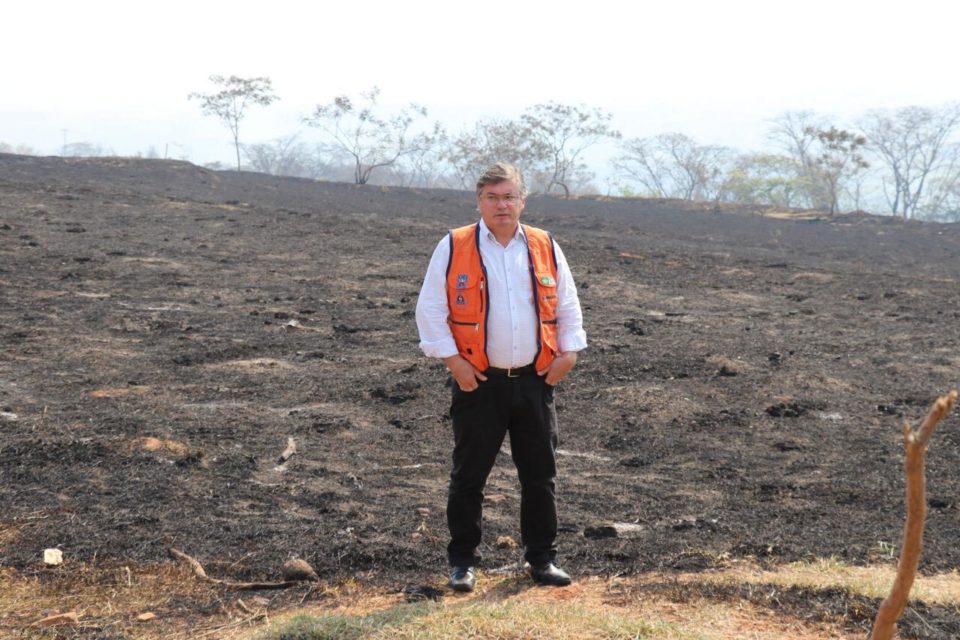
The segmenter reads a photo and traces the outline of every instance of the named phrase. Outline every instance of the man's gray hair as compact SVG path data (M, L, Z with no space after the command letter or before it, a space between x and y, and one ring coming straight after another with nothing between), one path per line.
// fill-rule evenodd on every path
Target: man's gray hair
M476 192L479 197L483 187L492 184L496 184L506 181L513 181L517 186L520 191L519 196L524 199L528 194L526 185L521 170L517 167L508 163L499 162L490 166L479 178L476 185Z

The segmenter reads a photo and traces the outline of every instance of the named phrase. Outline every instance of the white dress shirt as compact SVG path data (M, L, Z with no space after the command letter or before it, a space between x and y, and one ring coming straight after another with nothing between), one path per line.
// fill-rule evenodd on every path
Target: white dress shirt
M526 243L521 225L506 247L501 246L481 219L479 249L486 271L489 299L487 333L487 355L490 366L504 369L525 366L533 362L538 350L538 325ZM450 239L446 235L438 244L430 261L417 304L416 319L421 340L419 346L428 357L445 358L459 353L447 322L449 313L446 285L446 272L450 254ZM582 327L582 314L573 277L560 247L554 242L557 264L557 307L558 345L561 352L579 351L587 347L586 335Z

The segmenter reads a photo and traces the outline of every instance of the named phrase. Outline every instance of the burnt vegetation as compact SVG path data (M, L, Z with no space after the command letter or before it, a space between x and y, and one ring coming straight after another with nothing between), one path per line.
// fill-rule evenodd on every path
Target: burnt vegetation
M203 169L183 162L118 159L69 160L0 155L0 505L0 565L35 574L44 548L58 547L71 559L115 558L136 564L164 560L171 545L218 567L218 575L236 581L276 581L276 568L289 557L304 558L322 578L354 575L399 586L427 581L444 568L444 505L451 443L445 370L419 353L413 311L428 257L444 230L473 220L475 203L470 192L361 186ZM900 416L919 419L941 391L955 385L960 358L960 228L859 215L785 220L677 201L530 197L525 221L550 229L565 249L580 289L590 346L559 392L561 547L565 565L578 575L711 569L745 556L772 565L805 558L834 557L852 564L891 561L886 549L900 540L904 511ZM959 563L960 436L951 417L941 428L927 466L928 513L921 573L953 570ZM516 565L520 552L493 544L498 536L517 536L519 501L515 472L506 458L492 472L483 549L488 569ZM815 593L816 611L865 627L879 603ZM927 606L927 624L904 627L910 638L945 638L957 628L956 610ZM811 601L811 595L782 589L776 606L789 609ZM630 535L584 535L619 522ZM714 590L708 597L768 597ZM297 453L277 464L291 437Z

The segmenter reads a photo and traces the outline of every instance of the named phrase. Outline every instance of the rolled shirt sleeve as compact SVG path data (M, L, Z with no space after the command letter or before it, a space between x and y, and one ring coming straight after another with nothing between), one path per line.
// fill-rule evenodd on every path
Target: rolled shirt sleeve
M557 313L558 335L558 345L561 352L580 351L587 347L587 337L583 328L582 313L575 283L565 257L558 244L553 242L557 261L558 283L558 302Z
M446 271L450 256L450 240L448 235L439 242L431 258L416 306L416 319L420 340L419 346L427 357L446 358L457 354L458 350L447 321L449 313L446 289Z

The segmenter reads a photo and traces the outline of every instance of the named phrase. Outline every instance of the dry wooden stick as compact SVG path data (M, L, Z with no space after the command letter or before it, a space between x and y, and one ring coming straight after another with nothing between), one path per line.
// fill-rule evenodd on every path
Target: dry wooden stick
M224 586L231 589L242 590L267 589L283 589L298 585L300 581L266 582L236 582L209 577L202 566L197 560L177 549L171 547L169 553L175 558L185 563L190 566L195 576L200 579L213 584Z
M317 585L311 585L309 589L305 593L299 602L299 606L302 606L308 597L317 589Z
M914 430L907 422L903 427L905 450L905 460L904 464L907 489L907 512L902 546L896 577L890 593L882 603L876 616L870 640L892 640L897 622L905 609L912 586L916 576L921 550L926 513L924 464L927 446L936 425L953 409L958 397L957 391L953 390L947 395L937 399L918 430Z

